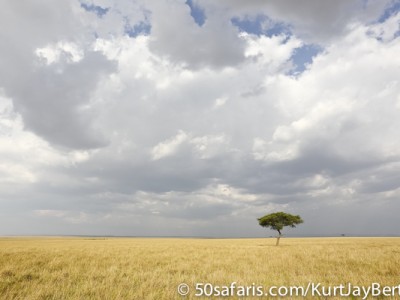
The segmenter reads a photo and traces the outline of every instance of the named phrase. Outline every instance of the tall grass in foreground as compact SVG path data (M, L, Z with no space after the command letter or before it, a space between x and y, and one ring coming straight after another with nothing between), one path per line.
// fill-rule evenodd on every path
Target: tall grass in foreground
M274 246L274 239L153 239L119 238L94 239L84 238L0 238L0 299L199 299L194 296L194 290L186 297L179 296L177 292L178 283L186 282L193 290L195 283L211 283L215 285L227 285L235 281L241 285L307 285L308 281L328 285L352 283L358 285L368 285L375 282L385 285L398 285L400 281L400 238L325 238L283 239L280 247Z

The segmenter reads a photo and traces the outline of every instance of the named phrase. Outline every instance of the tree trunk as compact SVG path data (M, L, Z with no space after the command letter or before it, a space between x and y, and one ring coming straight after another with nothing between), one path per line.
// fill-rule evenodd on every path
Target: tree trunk
M278 230L279 235L278 235L276 243L276 246L279 246L279 242L281 237L281 232Z

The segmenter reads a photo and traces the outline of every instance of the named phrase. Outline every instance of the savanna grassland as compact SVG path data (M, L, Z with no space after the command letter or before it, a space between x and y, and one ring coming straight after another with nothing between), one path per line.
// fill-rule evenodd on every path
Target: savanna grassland
M368 285L375 282L385 285L395 286L400 284L400 238L320 238L282 239L279 247L274 246L275 239L209 239L97 238L0 238L0 299L201 299L195 296L195 283L210 283L214 285L228 285L232 282L242 285L305 285L309 282L319 282L325 285L334 285L350 283L357 285ZM187 283L192 290L185 298L177 294L177 286L182 282ZM385 299L396 299L396 297L385 297Z

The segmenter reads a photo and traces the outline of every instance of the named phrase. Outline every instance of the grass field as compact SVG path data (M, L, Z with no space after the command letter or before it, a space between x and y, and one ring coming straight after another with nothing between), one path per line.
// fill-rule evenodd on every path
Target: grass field
M0 299L202 299L194 296L196 283L208 283L225 286L235 282L239 285L251 285L273 286L306 285L310 282L332 285L351 283L355 285L366 286L374 282L395 287L400 284L400 238L318 238L282 239L279 247L274 246L275 239L164 239L118 238L0 238ZM180 283L187 283L192 290L185 298L177 293L177 288ZM327 299L323 297L309 297L311 299ZM394 296L382 299L400 299ZM224 297L232 299L239 297Z

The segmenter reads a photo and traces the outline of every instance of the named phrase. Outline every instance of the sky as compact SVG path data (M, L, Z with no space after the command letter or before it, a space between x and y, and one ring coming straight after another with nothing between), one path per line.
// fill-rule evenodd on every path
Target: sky
M273 231L259 227L257 218L269 213L283 211L302 216L304 224L283 232L287 236L400 235L400 81L400 0L304 0L300 1L224 0L118 0L21 0L0 2L0 235L78 235L260 237L275 235Z

